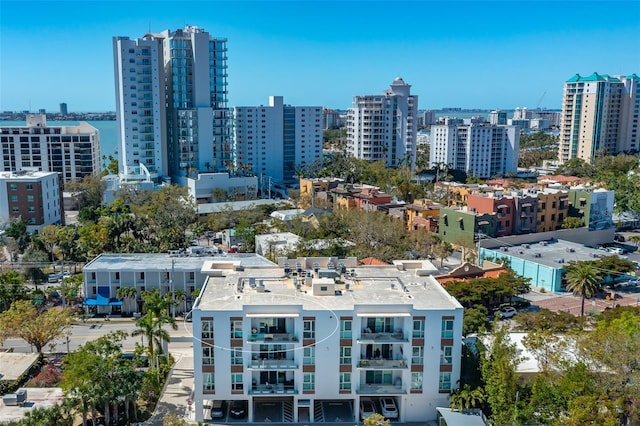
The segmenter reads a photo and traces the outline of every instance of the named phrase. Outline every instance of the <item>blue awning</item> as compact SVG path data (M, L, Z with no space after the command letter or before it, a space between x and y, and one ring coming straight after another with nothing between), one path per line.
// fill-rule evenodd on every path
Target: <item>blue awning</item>
M99 294L94 298L85 298L84 304L88 306L122 306L123 302L113 298L110 299Z

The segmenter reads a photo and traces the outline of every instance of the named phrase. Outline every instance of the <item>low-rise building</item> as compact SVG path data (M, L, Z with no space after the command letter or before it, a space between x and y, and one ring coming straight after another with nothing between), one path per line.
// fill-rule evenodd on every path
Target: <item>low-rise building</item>
M205 262L201 271L209 276L192 310L194 341L194 405L196 421L204 421L205 407L213 400L243 404L248 422L316 422L358 422L360 401L392 398L398 409L400 423L436 420L436 406L448 406L448 396L460 377L462 325L462 306L445 291L430 274L436 268L421 261L400 261L388 266L359 266L355 258L280 258L277 265L253 265L243 259L234 268L217 261Z
M27 223L27 232L38 232L45 226L50 225L64 224L63 193L61 188L62 184L60 173L22 170L18 172L0 172L0 221L6 224L13 219L21 218Z
M451 207L441 209L439 218L438 233L442 240L450 243L456 246L460 246L468 248L474 246L476 240L480 234L492 237L497 237L497 213L479 213L466 207Z

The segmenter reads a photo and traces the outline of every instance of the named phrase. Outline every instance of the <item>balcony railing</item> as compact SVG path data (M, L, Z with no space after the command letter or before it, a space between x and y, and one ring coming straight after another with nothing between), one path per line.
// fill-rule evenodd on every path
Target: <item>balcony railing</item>
M371 360L367 359L361 359L358 364L358 368L371 369L390 369L407 368L408 366L406 360L402 359L397 360L389 359L375 359Z
M283 342L298 342L298 336L293 334L285 333L257 333L255 334L250 334L247 339L248 343L278 342L282 343Z
M251 360L248 365L248 369L266 369L264 370L273 369L281 370L284 369L297 369L297 363L293 360L286 359L280 360L274 360L270 359L268 360Z
M261 384L255 385L250 389L249 394L253 395L272 394L297 394L298 392L294 385L286 385L281 383L279 384Z
M362 332L358 341L363 341L370 342L368 341L383 342L407 342L408 340L402 332L390 333L374 333Z
M406 390L401 384L397 385L373 384L363 384L355 391L359 394L405 394Z

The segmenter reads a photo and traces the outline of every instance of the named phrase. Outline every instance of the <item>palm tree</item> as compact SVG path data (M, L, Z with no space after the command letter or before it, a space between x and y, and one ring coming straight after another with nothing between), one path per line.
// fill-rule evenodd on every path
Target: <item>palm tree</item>
M124 308L123 310L128 313L132 313L135 302L135 297L136 299L137 292L136 288L132 287L119 287L116 294L119 299L123 299Z
M450 408L459 411L468 410L482 405L486 400L486 396L482 387L477 387L473 390L469 384L465 384L464 386L453 391L450 396Z
M567 266L566 281L567 279L567 290L572 291L574 295L581 296L582 300L581 309L581 316L584 316L584 310L585 298L591 298L601 287L601 274L595 267L588 263L584 262L577 262Z

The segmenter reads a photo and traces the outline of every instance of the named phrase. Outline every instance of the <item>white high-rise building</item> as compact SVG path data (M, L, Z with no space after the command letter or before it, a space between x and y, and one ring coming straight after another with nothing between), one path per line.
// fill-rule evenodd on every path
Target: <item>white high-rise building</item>
M450 169L461 170L479 178L488 178L496 176L503 176L508 173L513 173L517 172L520 131L519 126L510 126L479 124L452 124L448 125L433 125L431 131L430 163L431 167L439 163L447 164Z
M405 83L399 76L382 95L374 95L354 96L353 101L353 106L349 109L347 119L347 150L353 154L355 158L371 161L383 161L387 167L395 167L401 165L410 166L413 171L415 167L418 109L418 96L409 94L411 86Z
M119 144L121 148L121 173L134 176L143 165L155 179L169 176L178 183L185 184L187 176L195 176L198 172L228 170L232 164L230 141L230 118L227 103L227 72L226 39L212 38L209 33L198 27L187 26L183 29L145 35L142 39L130 40L126 37L114 37L114 51Z
M564 89L560 129L559 160L562 163L575 158L580 158L588 162L601 150L612 156L622 152L636 152L640 150L640 134L638 130L638 121L640 113L640 78L636 74L615 77L604 74L594 73L586 78L577 74L565 82Z
M234 143L233 148L235 155L235 167L239 172L248 171L261 177L261 189L265 189L269 183L287 184L293 182L298 168L322 158L322 106L292 106L283 104L283 96L269 96L269 106L249 106L235 107L233 111L234 123L233 139Z
M98 130L86 122L81 122L76 126L47 125L46 116L42 114L26 114L26 126L0 126L0 141L2 148L2 153L0 157L0 171L6 171L37 170L45 172L56 172L61 174L64 182L79 181L88 176L100 174L100 136Z

